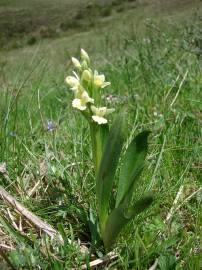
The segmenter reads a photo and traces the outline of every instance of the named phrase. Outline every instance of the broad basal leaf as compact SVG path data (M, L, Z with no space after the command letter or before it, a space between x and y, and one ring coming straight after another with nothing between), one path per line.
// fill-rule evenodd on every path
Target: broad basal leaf
M150 131L143 131L135 137L128 147L121 167L119 179L117 195L116 200L116 207L120 204L127 195L129 196L132 193L134 184L137 180L139 177L144 166L144 163L148 148L148 144L147 141ZM126 194L129 192L130 194Z
M143 197L136 202L133 207L129 208L126 205L122 204L115 208L109 216L107 221L106 223L105 230L103 235L103 239L104 243L106 249L109 250L115 242L118 235L125 225L130 221L137 215L149 207L153 200L153 196L149 195Z

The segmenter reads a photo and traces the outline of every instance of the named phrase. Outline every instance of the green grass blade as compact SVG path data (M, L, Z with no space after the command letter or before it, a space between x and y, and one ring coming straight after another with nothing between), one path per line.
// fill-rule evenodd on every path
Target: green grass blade
M108 218L103 236L104 245L107 250L111 249L111 248L115 242L118 235L125 225L135 217L150 206L153 200L153 196L149 195L147 195L138 200L131 208L127 208L127 206L123 204L119 205L119 207L114 209Z
M96 184L96 188L98 201L99 223L100 221L101 234L104 230L105 225L108 215L108 210L111 192L113 184L115 174L123 144L124 140L124 132L123 121L124 115L122 114L117 117L112 126L107 137L101 162L98 174Z
M150 131L144 131L142 132L136 136L130 144L126 152L121 169L120 174L118 188L116 200L116 208L128 194L129 189L130 190L132 194L132 192L134 184L139 177L143 168L146 155L147 154L148 146L147 140L149 135Z

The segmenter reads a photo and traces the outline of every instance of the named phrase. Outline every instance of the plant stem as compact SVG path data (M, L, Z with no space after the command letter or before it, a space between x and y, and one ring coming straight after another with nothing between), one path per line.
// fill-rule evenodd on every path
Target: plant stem
M90 126L91 141L92 145L92 149L93 159L95 170L95 176L97 176L102 155L102 141L100 131L100 127L93 123L91 123Z
M97 174L97 169L96 154L96 143L94 133L95 135L94 126L91 122L90 124L90 132L91 138L92 152L94 167L96 176Z

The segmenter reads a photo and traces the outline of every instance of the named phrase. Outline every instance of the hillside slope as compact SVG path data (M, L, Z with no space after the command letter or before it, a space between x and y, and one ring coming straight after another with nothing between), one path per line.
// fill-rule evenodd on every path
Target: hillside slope
M112 0L106 1L96 0L90 1L74 0L54 0L56 1L47 0L43 1L39 0L29 0L31 1L22 0L6 1L4 0L0 2L0 48L18 48L27 45L33 45L39 40L46 38L56 38L77 32L85 31L97 25L113 19L117 15L121 18L123 13L134 11L136 15L136 10L149 10L148 15L153 16L154 14L163 12L162 16L165 11L175 11L181 9L186 9L190 10L202 5L202 2L198 0L194 1L186 0L179 1L175 0L168 1L160 0L130 0L126 1L120 0Z

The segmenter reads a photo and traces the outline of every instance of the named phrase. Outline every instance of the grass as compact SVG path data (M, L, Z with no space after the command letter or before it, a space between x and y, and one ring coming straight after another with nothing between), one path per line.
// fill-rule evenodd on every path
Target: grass
M144 129L151 129L148 163L135 196L140 196L143 191L152 190L155 195L155 202L146 214L140 216L128 226L121 235L117 244L118 260L109 263L104 269L148 269L158 257L158 269L200 269L201 255L200 239L201 223L201 192L197 192L201 185L201 169L202 75L201 57L202 47L201 42L202 38L200 17L194 16L186 5L177 7L173 4L167 9L162 9L160 13L154 13L153 7L137 8L135 20L131 15L133 11L125 11L120 22L120 15L114 14L108 23L104 22L100 26L81 33L76 33L70 37L63 37L52 40L43 40L33 46L1 53L0 68L1 93L0 108L0 161L6 163L10 181L1 175L0 181L2 186L29 209L60 231L64 238L65 246L53 242L42 236L10 209L10 215L6 205L1 201L0 223L1 241L16 248L13 252L2 253L5 262L12 264L13 269L71 269L89 261L89 256L83 257L75 245L69 243L67 238L77 241L78 238L89 247L91 243L88 214L90 209L95 212L96 204L94 193L94 183L87 125L81 115L71 107L72 96L63 80L71 71L69 56L78 55L80 46L87 50L92 57L95 67L106 74L107 80L111 82L111 87L104 91L103 96L107 105L119 111L125 104L128 108L128 116L126 120L129 132L133 135ZM178 209L172 214L171 222L164 222L180 189L183 189L177 204ZM55 127L53 132L47 131L47 123L51 120ZM18 228L22 227L22 233L13 228L12 216ZM93 251L99 257L104 253L101 249ZM34 193L29 194L38 181L38 187ZM144 19L153 13L157 19Z

